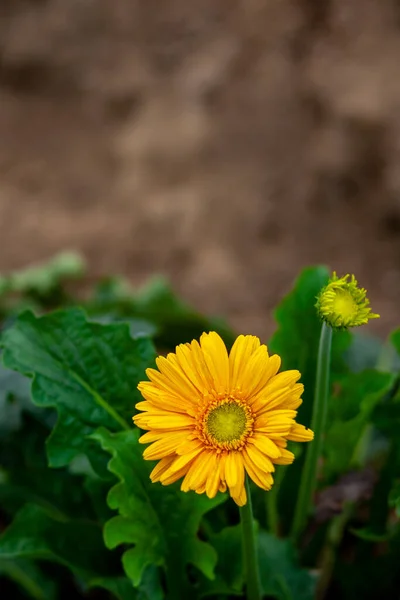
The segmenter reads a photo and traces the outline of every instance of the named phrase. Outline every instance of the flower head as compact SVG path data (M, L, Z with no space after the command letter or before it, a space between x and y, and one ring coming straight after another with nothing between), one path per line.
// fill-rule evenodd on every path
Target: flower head
M255 336L238 336L228 356L225 344L216 332L201 335L200 344L196 341L178 346L175 352L156 359L158 370L149 369L145 372L151 381L141 382L138 387L145 400L135 406L141 412L133 418L138 427L148 430L139 441L152 444L144 450L144 459L159 461L150 475L152 481L167 485L184 477L180 488L184 491L193 490L200 494L204 492L211 498L228 488L237 505L244 505L247 499L244 485L245 471L260 488L269 490L273 483L274 464L290 464L294 459L293 453L286 449L287 440L308 441L313 439L313 432L294 421L299 407L304 385L297 383L301 373L295 370L278 373L281 361L278 355L269 356L266 346Z
M369 301L366 296L367 293L365 289L359 287L354 275L346 275L340 278L334 272L327 285L322 289L317 298L316 308L320 316L327 324L336 329L346 329L350 327L359 326L367 323L370 319L379 318L379 315L372 313L369 305Z

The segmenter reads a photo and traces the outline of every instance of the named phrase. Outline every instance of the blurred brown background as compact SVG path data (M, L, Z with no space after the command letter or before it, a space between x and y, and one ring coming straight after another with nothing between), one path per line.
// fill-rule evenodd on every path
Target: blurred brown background
M400 322L398 302L400 286L400 0L0 0L0 270L5 271L45 259L61 249L80 249L90 263L92 276L113 272L125 273L137 285L154 273L167 273L177 291L201 310L225 315L241 331L263 334L271 327L270 310L289 287L303 265L323 262L342 273L354 271L370 292L373 309L383 314L377 329L383 333Z

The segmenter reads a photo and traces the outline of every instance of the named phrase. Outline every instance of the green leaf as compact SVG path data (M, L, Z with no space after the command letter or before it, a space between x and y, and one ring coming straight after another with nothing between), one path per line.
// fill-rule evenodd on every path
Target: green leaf
M242 560L242 540L241 525L223 528L219 533L210 536L210 542L217 552L218 558L218 562L216 568L217 583L219 579L222 579L230 593L233 592L239 592L243 589L244 581L244 576ZM214 581L211 589L215 590Z
M0 558L0 574L5 576L12 580L32 598L35 600L55 600L56 596L56 584L48 578L43 572L41 568L31 561L26 559L6 559Z
M316 580L308 571L299 567L296 554L290 542L276 537L262 530L258 535L258 549L261 584L263 595L281 600L310 600L314 598ZM226 527L218 533L210 536L210 540L218 555L218 562L216 568L216 579L211 582L202 581L201 597L219 594L224 595L235 595L241 593L245 582L243 569L241 525L231 527Z
M342 473L352 468L359 467L365 464L366 454L369 450L369 438L362 439L367 424L372 421L374 409L383 399L392 387L394 379L393 375L371 369L360 373L352 374L342 381L335 395L330 398L328 423L332 423L326 434L325 451L326 461L324 467L325 477L329 478Z
M51 518L45 510L39 506L26 504L19 512L13 521L7 528L0 538L0 558L4 560L41 559L62 564L84 579L93 579L99 573L105 574L110 573L110 568L113 563L113 555L105 550L102 539L101 530L98 524L82 519L66 519L62 521Z
M39 318L30 313L23 313L3 335L4 363L6 367L33 377L31 392L33 401L39 407L55 407L58 413L58 421L47 443L47 448L50 466L59 467L66 465L81 453L86 454L98 469L98 448L88 437L101 425L115 431L128 428L135 403L141 398L137 388L138 382L145 377L145 370L154 360L154 348L147 338L131 339L127 325L102 325L86 321L84 312L78 309L70 309L53 313Z
M271 534L262 531L259 535L259 558L261 583L264 594L282 600L311 600L315 598L316 578L306 570L299 567L297 558L293 547L289 541L277 538Z
M140 584L145 568L150 565L165 566L167 573L167 581L171 595L178 592L172 588L177 585L182 598L189 591L185 570L188 563L194 565L207 577L212 578L217 558L215 551L208 543L200 540L197 536L202 516L225 500L226 496L219 494L214 500L209 500L205 495L187 494L181 492L174 486L163 487L159 484L152 484L149 478L149 474L154 465L142 459L142 448L138 442L139 432L134 430L113 434L102 428L93 435L112 456L108 469L117 476L120 481L109 491L108 502L110 507L119 511L119 515L114 517L106 524L104 534L107 547L114 548L122 544L135 545L124 552L123 563L125 571L135 586Z
M22 376L18 373L15 373L6 369L0 364L0 435L4 435L10 432L18 430L21 424L21 414L23 410L35 410L30 401L29 386L29 382Z
M111 578L99 577L89 582L88 589L102 588L108 591L118 600L139 600L139 594L137 590L133 588L132 582L127 578L122 576L120 577L109 577Z
M84 477L70 473L66 469L50 470L47 465L47 459L45 449L45 439L49 432L49 428L37 419L37 415L26 413L23 417L20 429L0 437L0 505L5 513L13 515L27 502L41 506L49 515L55 518L61 518L66 515L78 514L82 517L92 518L93 510L91 499L92 494L88 494L84 486ZM104 491L102 501L105 508Z

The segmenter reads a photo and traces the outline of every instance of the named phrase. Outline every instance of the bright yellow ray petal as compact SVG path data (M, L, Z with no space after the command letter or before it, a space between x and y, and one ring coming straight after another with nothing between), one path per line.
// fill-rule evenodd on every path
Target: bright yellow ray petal
M279 408L295 409L302 404L301 396L304 390L304 386L301 384L295 384L292 386L278 389L271 393L268 389L268 386L263 389L251 403L252 411L258 415Z
M232 498L237 505L239 506L243 506L246 504L247 500L247 496L246 491L244 486L243 485L240 489L240 487L233 489L235 490L231 490L230 489Z
M205 484L207 478L211 467L211 459L214 453L210 451L203 451L195 458L188 471L182 483L181 488L182 491L196 490L199 487Z
M190 403L192 403L197 400L195 395L190 388L189 392L186 386L180 387L179 381L175 378L171 379L171 380L162 373L154 369L150 368L146 370L146 374L152 383L162 391L164 391L173 396L177 396L182 400L184 399Z
M254 425L255 429L261 427L265 428L271 423L275 423L282 419L282 422L286 423L294 420L296 416L296 411L287 409L276 409L274 410L265 412L260 415L256 417Z
M156 441L144 450L143 457L147 460L157 460L169 455L174 452L176 447L186 438L188 432L180 432L178 433L173 433L169 436Z
M190 348L192 362L196 369L198 376L202 381L204 390L208 392L213 389L214 385L214 381L206 363L203 352L199 343L197 340L193 340L190 344L186 345Z
M169 468L173 461L174 461L175 457L174 455L170 455L165 457L160 460L151 472L150 474L150 478L153 483L159 481L160 476Z
M274 463L280 465L287 465L292 464L295 458L295 456L291 451L284 449L281 450L282 454L279 458L273 460Z
M214 382L215 388L217 392L228 392L229 388L229 360L226 347L220 336L214 332L206 334L202 334L200 341L201 348L203 352L204 358Z
M275 355L269 357L266 345L261 345L253 354L248 362L239 379L239 385L249 400L250 405L252 403L252 399L262 390L275 375L280 367L281 362L279 356Z
M280 449L275 445L273 441L269 439L266 435L255 433L249 441L255 445L262 453L266 455L270 458L276 458L280 457L281 453Z
M201 452L201 448L198 448L186 454L181 455L175 459L168 469L160 479L162 483L164 478L164 477L168 477L174 473L179 471L184 468L186 468L185 475L188 468L188 466L197 455Z
M214 456L206 482L206 493L209 498L214 498L218 491L220 483L220 461L218 455L212 455Z
M187 399L200 398L199 390L194 385L180 366L174 354L170 353L167 358L160 356L156 359L157 366L160 371L169 381L173 382L176 387L179 391L181 396L183 394Z
M231 391L238 387L238 380L252 354L260 347L260 341L258 337L249 335L239 335L233 345L229 355L230 371L230 379Z
M142 382L137 386L143 396L148 401L147 406L154 406L159 409L163 410L167 410L175 412L180 412L186 414L194 414L194 408L196 404L195 399L191 401L185 398L170 393L160 389L153 382ZM142 407L144 403L140 403L135 406L139 410L150 410L150 408Z
M167 476L163 475L160 479L161 484L165 486L174 483L185 475L187 471L187 466L184 466L186 467L182 467L179 471L174 472Z
M273 479L271 473L260 470L255 464L250 457L246 449L242 453L245 468L248 474L255 484L262 489L268 490L272 487Z
M253 444L248 444L246 447L247 454L256 467L260 470L266 472L274 472L275 468L270 458L269 458L263 453Z
M240 453L235 451L231 451L225 456L224 465L224 478L229 488L234 488L240 483L241 477L240 471L243 470L243 466L242 462L240 458Z
M209 382L207 379L207 374L204 373L204 368L196 362L196 357L190 345L182 344L176 347L176 356L177 362L186 375L198 391L200 396L204 395L209 389Z
M286 436L288 440L298 442L304 442L313 440L314 436L313 431L300 424L295 423L291 429L289 434Z
M146 428L161 430L167 430L172 431L182 429L189 429L194 427L195 422L191 416L177 413L158 412L154 411L145 415L139 422L147 427Z

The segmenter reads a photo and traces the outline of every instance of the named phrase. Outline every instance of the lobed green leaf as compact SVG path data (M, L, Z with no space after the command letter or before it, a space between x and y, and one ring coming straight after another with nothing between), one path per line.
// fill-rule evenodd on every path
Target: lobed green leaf
M37 318L30 312L23 313L3 335L4 361L5 366L33 378L31 391L33 402L38 406L56 408L58 415L57 423L47 443L47 448L50 466L59 467L69 464L74 458L82 453L86 454L95 466L99 468L98 448L89 437L100 425L116 431L129 428L135 404L140 398L137 388L138 382L145 377L145 370L153 361L155 354L152 344L148 338L131 339L127 325L102 325L87 321L84 312L79 309L68 309Z

